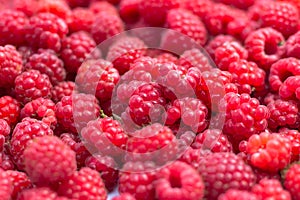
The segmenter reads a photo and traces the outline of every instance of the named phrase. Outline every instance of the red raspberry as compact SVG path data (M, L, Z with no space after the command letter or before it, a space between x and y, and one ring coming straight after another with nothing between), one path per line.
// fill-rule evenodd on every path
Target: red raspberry
M53 136L43 136L35 139L27 146L23 153L24 159L25 170L28 174L31 180L35 183L42 185L46 185L50 183L54 183L65 180L69 176L77 169L75 156L75 152L66 144L58 138Z
M208 56L203 53L198 49L192 49L186 51L181 55L179 60L178 61L179 65L185 66L187 68L195 67L199 69L201 72L208 71L212 68L210 61L208 57Z
M131 194L127 193L124 193L120 194L120 196L115 197L111 200L136 200Z
M42 121L50 126L52 125L52 126L56 125L57 122L55 114L55 104L49 99L45 99L41 97L30 102L29 102L22 108L20 118L21 116L21 119L28 117L35 118Z
M1 199L5 200L9 200L11 199L11 195L13 191L13 183L12 183L8 173L7 173L1 169L0 170L0 193Z
M298 130L291 130L284 128L282 129L279 130L279 131L282 136L289 139L291 143L291 153L292 155L291 162L298 161L299 161L300 157L300 134Z
M1 55L0 60L0 78L1 82L0 83L0 87L9 87L14 86L14 82L17 76L21 73L23 69L21 56L18 51L14 47L10 45L5 45L7 46L0 46L0 51Z
M290 193L286 190L283 189L281 184L280 181L279 181L275 179L263 179L256 185L252 188L252 193L253 193L258 196L259 199L265 199L284 200L290 200L292 199Z
M96 46L96 45L95 41L91 38L91 36L84 32L76 32L62 40L62 44L61 57L64 62L66 70L72 73L76 73L79 68L81 65L85 60L86 59L91 58L95 59L99 57L100 57L101 52L100 54L99 50L95 50Z
M288 57L294 57L300 59L300 31L299 31L293 35L289 37L285 44L285 49L287 58Z
M271 28L263 28L255 31L249 34L245 41L245 46L248 51L249 55L249 59L257 63L258 66L263 69L268 70L270 69L271 65L280 59L284 52L284 48L282 47L282 43L284 43L284 38L281 33Z
M215 129L209 129L201 133L196 136L195 140L191 146L192 147L196 149L207 149L212 151L213 152L232 152L232 147L231 143L228 140L227 136L223 134L221 130Z
M212 200L217 199L218 196L223 193L230 189L247 190L251 189L251 188L255 183L255 176L250 166L246 165L242 159L236 155L232 153L214 153L208 155L199 166L198 171L202 177L204 181L205 185L205 196L208 200Z
M195 15L189 11L181 8L177 9L173 9L168 12L166 20L167 26L167 27L171 29L179 32L185 35L186 35L199 45L203 45L206 43L207 39L207 34L206 29L204 25L200 19Z
M266 179L274 179L281 180L280 174L276 172L274 173L272 173L260 170L260 169L253 167L252 168L252 169L256 176L256 183L259 183L261 180ZM247 162L247 160L244 161Z
M210 150L198 149L194 149L190 147L188 147L183 153L179 159L179 161L182 161L188 164L196 169L198 169L198 168L203 161L203 159L207 156L212 153Z
M93 23L95 20L94 14L90 9L84 8L77 8L73 9L69 19L67 22L70 32L72 33L80 31L84 31L89 32L91 31L91 27Z
M71 12L70 8L67 3L63 0L54 0L56 1L50 0L39 0L37 4L36 12L39 13L50 13L54 14L59 17L65 20L68 18Z
M57 84L57 85L52 88L51 92L52 100L56 103L60 101L64 96L71 96L74 91L75 93L75 83L71 81L64 81L66 82L61 82Z
M256 30L259 26L259 24L255 21L253 21L248 18L244 18L240 19L241 18L236 18L236 19L228 23L227 30L227 32L228 34L233 36L241 41L245 41L249 34Z
M127 162L123 167L120 174L119 179L119 187L118 189L120 193L128 193L135 197L136 200L143 200L141 199L154 200L155 198L155 189L154 182L156 178L154 168L155 170L155 165L151 162Z
M205 47L205 49L213 60L215 60L215 50L219 47L228 42L233 42L237 40L233 37L229 35L221 35L223 34L219 35L215 37L211 40L209 42Z
M0 169L7 170L12 170L16 169L16 167L13 161L12 156L9 151L10 151L8 145L4 145L4 149L0 154Z
M168 63L175 63L175 65L178 61L178 58L174 55L170 53L162 53L158 55L155 58L157 59L158 63L163 63L161 64Z
M51 96L51 90L52 86L48 76L44 74L41 74L39 71L35 70L30 70L24 72L16 78L15 83L15 91L16 97L21 103L25 104L40 97L46 98L50 98Z
M22 12L15 10L2 10L0 13L0 18L2 19L0 23L0 45L4 45L9 44L21 46L25 43L25 40L24 35L25 31L24 26L28 23L28 19L26 15Z
M117 15L118 13L117 8L113 5L110 3L106 1L94 1L90 3L89 9L94 12L92 13L98 14L102 12L108 12L112 14L116 14Z
M298 191L299 191L300 183L300 165L299 163L295 163L290 166L289 166L284 173L284 185L285 187L290 193L294 200L295 199L300 199L300 195Z
M100 114L100 107L99 107L97 99L92 95L85 94L81 93L77 94L73 94L72 96L64 96L61 100L61 101L56 104L56 109L55 111L58 122L58 124L62 126L65 131L69 131L73 133L76 133L86 126L87 123L92 120L97 118Z
M4 119L0 119L0 135L5 136L3 137L9 136L11 129L9 125Z
M91 29L91 34L97 44L99 44L113 36L122 32L123 30L124 32L124 25L122 21L118 15L107 12L102 12L97 15L97 19L94 22Z
M187 164L179 161L175 161L174 163L163 168L156 174L157 180L155 183L155 188L158 199L163 200L171 199L176 200L180 200L184 199L195 200L201 199L204 195L204 184L201 177L196 170Z
M296 76L292 76L287 78L284 82L279 89L279 94L282 99L289 100L295 100L300 99L300 75Z
M91 199L106 200L107 196L106 190L102 180L99 173L96 171L85 167L80 169L80 171L77 171L73 173L70 177L63 181L59 187L58 192L59 194L72 199Z
M146 1L141 1L140 4L139 8L141 16L149 25L154 26L161 26L165 23L167 14L168 11L172 9L179 8L181 3L181 1L179 0L150 0Z
M140 18L139 7L141 0L121 0L119 7L119 12L120 16L123 20L123 21L127 23L131 23L138 22Z
M25 0L27 1L19 0L14 0L12 6L12 8L18 11L20 11L26 14L26 15L30 17L31 16L35 14L36 13L37 5L38 7L38 2L35 0Z
M268 128L275 129L279 127L290 126L292 126L299 120L298 115L298 107L296 102L294 101L287 101L281 100L279 99L268 104L267 107L268 108L270 113L270 117L268 121Z
M41 51L38 53L34 54L28 58L28 60L25 66L25 69L28 70L32 69L37 70L44 74L48 75L48 76L50 80L53 85L57 85L58 83L63 81L66 77L66 72L64 68L64 64L61 59L60 59L56 56L54 52L50 51Z
M18 200L57 200L57 194L49 188L45 187L37 187L39 188L34 188L26 190L25 190L19 194Z
M191 1L183 1L182 6L184 8L190 11L196 15L202 20L204 20L205 17L211 10L214 5L215 4L211 2L213 1L207 0L193 0Z
M57 52L61 49L61 39L66 36L67 32L68 34L68 29L67 25L64 21L64 20L51 13L40 13L30 18L29 23L25 26L26 32L25 38L29 42L32 47L36 48L40 48L51 49Z
M255 0L217 0L221 3L224 3L225 4L234 6L241 9L246 9L253 5L255 2Z
M272 134L264 132L259 135L255 134L250 137L246 145L246 152L249 157L251 165L268 172L276 172L284 168L290 163L291 159L291 143L289 139L283 136L276 133Z
M31 187L32 187L32 185L31 181L25 173L18 171L11 170L7 170L6 172L11 180L12 184L13 184L13 188L12 195L11 195L13 199L16 199L17 195L22 192L22 191Z
M298 20L299 20L299 16L297 8L292 4L285 2L273 2L275 3L266 4L260 16L261 23L261 27L271 27L278 31L282 33L286 38L293 34L297 32L299 23Z
M226 42L221 46L215 49L215 56L214 54L216 65L222 70L228 70L228 68L230 65L230 64L238 61L241 59L247 59L248 57L248 53L246 49L237 42Z
M145 55L147 46L145 45L143 41L137 38L133 37L124 37L119 40L112 45L109 50L107 56L107 60L111 61L114 65L114 67L118 70L120 74L124 74L126 72L130 69L130 65L137 59Z
M9 96L2 96L4 97L0 97L0 118L5 120L10 126L14 126L18 121L20 113L20 105L18 101Z
M18 51L22 58L23 64L24 66L28 61L29 57L33 55L35 52L35 50L28 46L22 46L18 48Z
M254 194L250 192L246 191L239 190L233 189L229 189L231 190L225 191L227 192L219 196L218 200L259 200L257 196Z
M115 187L117 185L118 179L118 172L116 169L117 165L114 160L114 159L108 156L102 156L99 154L88 157L86 160L86 166L99 172L107 190L110 191L112 191Z

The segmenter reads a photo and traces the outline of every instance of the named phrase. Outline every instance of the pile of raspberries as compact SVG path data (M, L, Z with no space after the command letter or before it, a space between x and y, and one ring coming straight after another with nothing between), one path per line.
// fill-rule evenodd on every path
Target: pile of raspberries
M0 200L230 200L300 200L300 0L67 0L1 0L0 5ZM142 27L153 27L167 30L160 40L149 28L143 31ZM181 49L189 45L182 38L175 37L174 33L190 38L195 43L188 49ZM164 49L168 45L182 50L179 55ZM150 48L155 43L162 49ZM126 35L127 30L132 30L130 35Z

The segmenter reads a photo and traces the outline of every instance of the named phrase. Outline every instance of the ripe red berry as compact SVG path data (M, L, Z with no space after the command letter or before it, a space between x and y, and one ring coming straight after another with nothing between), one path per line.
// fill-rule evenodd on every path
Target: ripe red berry
M211 62L210 64L210 59L207 55L203 53L198 49L192 49L184 52L180 57L178 61L179 65L181 65L187 68L195 67L199 69L202 72L209 71L212 67ZM176 63L175 61L174 63Z
M94 1L90 4L89 8L93 13L98 14L102 12L108 12L112 14L117 14L118 12L116 7L110 3L106 1Z
M19 193L20 193L24 190L29 188L32 187L32 183L31 181L25 173L23 172L12 170L7 170L6 172L11 180L11 181L13 185L13 190L11 195L13 199L17 197Z
M57 200L58 195L53 191L49 188L45 187L37 187L39 188L34 188L26 190L25 190L19 194L18 200Z
M283 189L281 184L280 181L279 181L275 179L263 179L256 185L252 188L252 193L254 193L260 199L266 199L271 198L275 200L290 200L292 199L291 195L288 191Z
M60 101L64 96L70 96L74 93L76 92L75 87L75 83L71 81L64 81L66 82L61 82L59 83L51 89L51 99L56 103Z
M287 168L284 173L284 184L285 188L289 191L293 199L300 199L299 191L300 183L300 166L298 163L294 163Z
M0 169L0 195L3 200L9 200L11 199L11 195L13 191L13 186L10 178L8 172L7 174L4 170Z
M131 194L127 193L124 193L120 194L120 196L115 197L111 200L136 200Z
M279 95L282 99L289 100L295 100L300 99L300 75L296 75L298 76L291 76L286 79L279 89Z
M254 194L250 192L241 190L231 189L227 191L223 194L219 196L218 200L258 200L258 197Z
M219 0L219 2L229 5L231 5L241 9L246 9L253 5L255 2L255 0Z
M120 16L124 22L128 23L132 23L137 22L140 18L139 7L141 0L121 0L119 7L119 12Z
M68 18L71 12L71 10L66 1L62 0L54 0L56 1L48 0L39 0L38 2L37 0L37 5L36 12L39 13L51 13L65 20Z
M214 61L215 57L215 50L219 47L226 43L227 42L232 42L237 40L233 37L229 35L221 35L223 34L219 35L210 40L206 46L205 45L205 49L210 56Z
M300 58L299 54L300 52L300 45L299 47L300 39L300 33L298 30L298 32L288 38L285 44L285 48L286 54L288 57Z
M18 121L20 113L20 103L16 100L10 96L2 96L4 97L0 97L0 118L5 120L10 126L14 126Z
M72 33L80 31L84 31L89 32L91 31L91 27L93 23L95 20L93 11L89 9L85 8L77 8L73 9L68 21L67 22L70 32Z
M190 1L183 1L182 6L184 8L190 11L196 15L202 20L204 20L206 16L211 10L213 8L214 4L212 1L208 0L194 0Z

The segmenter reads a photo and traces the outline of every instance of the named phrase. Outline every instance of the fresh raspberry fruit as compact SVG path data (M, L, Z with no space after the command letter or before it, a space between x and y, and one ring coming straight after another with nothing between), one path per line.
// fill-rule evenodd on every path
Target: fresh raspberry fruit
M289 139L281 135L276 133L272 134L264 132L259 135L256 134L251 136L246 144L246 152L249 157L251 165L256 167L262 170L270 172L277 172L282 169L283 169L290 163L291 159L291 149L292 145Z
M249 59L257 63L258 66L266 70L269 70L272 64L279 60L284 53L284 47L281 45L285 42L284 38L281 33L271 28L263 28L255 31L249 34L245 41L245 46L248 51L249 55Z
M115 197L111 200L136 200L131 194L127 193L124 193L120 194L120 196Z
M228 70L228 68L230 64L238 61L241 59L247 59L248 57L248 53L246 49L237 42L226 42L219 47L215 49L215 56L214 54L216 65L222 70Z
M19 171L11 170L7 170L6 172L11 180L11 181L13 185L13 190L11 195L14 200L20 192L24 190L29 188L33 186L32 185L31 181L25 173Z
M182 6L184 8L190 11L196 15L202 20L204 20L206 15L209 13L212 8L212 6L215 4L212 1L208 0L194 0L192 1L183 1Z
M239 190L233 189L231 189L227 191L223 194L219 196L218 200L259 200L257 196L254 194L250 192L246 191Z
M36 12L38 2L35 0L25 0L27 1L19 0L14 0L12 6L12 8L18 11L20 11L24 13L28 16L30 17L31 16L35 14Z
M84 32L77 32L75 33L74 33L62 40L62 44L61 57L64 62L66 70L72 73L76 73L79 68L84 61L89 58L95 59L99 57L101 53L97 50L95 50L96 46L96 45L95 41L91 38L91 36Z
M80 169L80 171L77 171L73 173L70 177L63 181L59 187L58 192L59 194L72 199L91 199L106 200L107 196L106 190L102 180L99 173L96 171L85 167Z
M29 118L24 118L21 122L17 124L12 134L12 136L10 144L10 151L12 155L15 162L21 170L23 167L23 154L24 150L32 141L32 139L46 135L53 135L53 132L49 126L43 122L38 120Z
M291 195L288 191L283 189L281 184L280 181L279 181L275 179L263 179L256 185L252 188L252 193L253 193L260 199L265 199L284 200L292 200Z
M175 161L175 162L161 169L156 175L157 179L155 183L155 188L158 199L163 200L170 199L179 200L183 199L196 200L201 199L204 195L204 184L201 177L195 169L187 164L179 161Z
M178 58L174 55L170 53L162 53L154 57L157 59L158 63L162 63L162 64L166 63L170 63L171 62L177 64L178 60Z
M75 32L82 31L90 32L91 30L92 25L95 20L93 11L89 10L91 9L83 8L77 8L73 9L69 20L67 22L70 32L73 33Z
M226 111L226 117L223 132L229 136L232 137L231 140L236 141L240 141L244 139L248 139L251 135L260 133L266 129L268 124L267 120L269 117L269 112L266 106L260 105L259 101L255 98L251 98L249 94L243 94L239 95L235 93L227 93L221 101L219 106L221 110Z
M0 83L0 87L10 87L14 86L14 82L17 76L21 73L23 69L22 60L20 53L16 50L16 48L10 45L5 45L7 46L0 46L0 51L1 55L0 60L0 78L1 82Z
M179 161L182 161L188 164L196 169L200 166L203 161L203 159L207 156L212 153L210 150L200 149L194 149L190 147L188 147L183 153L179 159Z
M49 188L45 187L37 187L39 188L34 188L26 190L25 190L19 194L18 200L57 200L57 194Z
M4 149L0 154L0 168L2 168L4 170L15 170L16 168L15 164L14 163L11 155L9 151L9 147L10 146L6 145L5 144Z
M299 118L298 117L298 107L296 102L294 101L288 101L280 100L280 99L275 101L268 104L267 107L269 109L270 117L268 120L268 128L275 129L278 127L292 126L296 123Z
M112 14L116 14L117 16L118 12L115 6L114 6L110 3L106 1L94 1L90 4L89 8L93 13L98 14L102 12L108 12Z
M15 83L15 91L16 97L21 103L25 104L33 100L37 99L41 97L46 98L50 98L51 96L51 91L52 85L47 75L43 74L36 70L30 70L24 72L16 78Z
M86 160L86 166L99 172L107 190L110 191L112 191L115 187L117 185L118 179L118 172L116 169L117 165L114 160L114 159L108 156L102 156L99 154L88 157Z
M137 59L145 55L147 46L145 45L143 41L135 37L124 37L115 42L110 48L107 55L107 60L111 61L114 65L114 67L118 70L120 74L124 74L126 72L130 69L130 65Z
M58 138L54 136L45 136L36 138L28 145L24 151L23 155L24 159L25 170L29 176L32 181L40 185L46 185L50 183L54 183L65 180L69 176L77 169L76 163L75 152L66 144Z
M123 167L120 173L119 178L119 187L118 189L121 194L124 193L128 193L135 197L136 200L140 200L144 199L153 200L155 199L155 188L154 183L156 178L155 173L155 165L151 162L127 162Z
M22 108L20 116L21 119L28 117L34 118L42 121L50 126L52 125L52 126L56 125L57 122L55 114L55 103L53 102L49 99L45 99L41 97L30 102L29 102Z
M92 26L91 30L91 34L97 44L99 44L109 38L124 31L124 25L122 21L118 15L109 13L110 12L103 12L99 13Z
M24 64L25 66L28 61L29 57L33 55L34 54L36 50L35 50L32 48L28 46L22 46L18 48L18 51L21 56L23 62L23 66Z
M300 199L300 195L298 191L299 191L300 183L300 164L296 163L295 163L288 167L284 173L284 185L285 187L290 193L294 200L295 199Z
M0 45L4 45L9 44L19 46L23 45L25 42L24 34L25 32L24 26L28 23L28 19L26 15L22 12L15 10L2 10L0 13L1 20L0 25Z
M189 11L181 8L177 9L173 9L168 12L166 20L167 26L167 27L171 29L179 32L186 35L200 45L204 45L206 43L207 39L207 34L206 29L204 25L200 19L195 15Z
M296 75L298 76L291 76L286 79L279 89L279 95L282 99L289 100L295 100L300 99L300 75Z
M92 120L97 118L100 114L100 107L99 107L97 99L92 95L85 94L81 93L77 94L73 94L72 96L64 96L61 100L61 101L56 104L56 109L55 111L58 122L58 124L62 126L65 131L69 131L73 133L76 133L86 126L87 123Z
M208 129L202 133L198 134L195 139L195 140L191 146L192 147L196 149L207 149L212 151L213 152L230 152L232 151L232 147L230 142L228 140L227 136L223 134L221 130L215 129Z
M10 133L11 129L9 125L4 119L0 119L0 135L3 135L1 136L7 137Z
M138 22L140 18L139 7L141 0L121 0L119 7L119 14L123 21L127 23L133 23Z
M244 42L245 40L251 32L255 31L259 26L259 25L256 21L252 21L252 20L248 18L244 18L240 19L241 18L236 18L236 19L228 23L227 30L227 34L231 35L238 39L240 41Z
M156 26L162 26L165 22L166 20L167 12L172 9L178 8L180 7L181 1L179 0L161 0L163 1L157 0L150 0L148 1L141 1L140 4L139 8L141 16L149 25Z
M36 12L39 13L51 13L65 20L68 18L71 12L70 8L67 3L63 0L54 0L56 1L50 0L39 0L37 4Z
M289 77L295 75L300 75L300 60L290 57L291 58L287 58L281 59L272 65L270 71L269 78L269 82L272 90L276 92L278 92L278 91L283 84L284 81Z
M51 13L40 13L30 18L29 22L25 27L26 33L25 37L32 47L36 48L40 48L51 49L57 52L61 49L61 39L67 35L68 31L68 27L64 20Z
M289 139L290 141L292 146L291 147L291 163L295 161L299 161L300 159L300 132L297 130L291 130L284 128L283 128L279 130L279 133L284 137Z
M14 126L18 121L20 113L20 105L18 101L14 99L10 96L2 96L4 97L0 97L0 118L5 120L10 126Z
M211 40L208 43L205 47L205 49L212 59L215 60L215 50L219 47L228 42L232 42L236 41L237 42L235 38L229 35L221 35L223 34L219 35L215 37Z
M300 31L298 31L298 32L288 38L285 44L285 52L287 57L294 57L300 59Z
M7 174L4 170L0 169L0 193L1 199L5 200L9 200L11 199L11 195L13 191L13 186L10 178L8 172Z
M71 81L64 81L66 82L61 82L57 84L57 85L52 88L51 93L52 98L53 102L57 103L58 102L65 96L71 96L75 90L75 83Z
M203 162L199 165L198 171L202 177L204 181L205 185L205 196L208 200L212 200L217 199L218 196L223 193L230 189L247 190L251 189L251 188L255 183L255 176L250 166L246 165L242 159L236 155L232 153L213 153L204 158Z
M32 69L37 70L44 74L48 75L48 76L50 80L53 85L57 85L58 83L63 81L66 77L66 72L64 68L64 64L61 59L58 58L54 52L50 51L41 51L38 53L34 54L28 58L28 60L25 66L25 69L28 70Z
M241 9L246 9L253 5L255 2L255 0L217 0L221 3L224 3L225 4L234 6Z
M213 68L211 64L208 56L200 51L199 49L192 49L184 52L180 57L178 61L179 65L181 65L187 68L195 67L199 69L202 72L208 71Z
M297 32L299 23L298 20L299 20L299 16L297 8L292 4L285 2L273 2L275 3L266 4L260 17L261 23L261 27L271 27L278 31L282 33L286 38L293 34Z

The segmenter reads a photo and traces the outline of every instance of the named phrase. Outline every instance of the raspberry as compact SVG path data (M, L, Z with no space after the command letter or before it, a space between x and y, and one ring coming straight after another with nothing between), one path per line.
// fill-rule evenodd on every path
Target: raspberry
M219 196L218 200L258 200L258 197L254 194L250 192L246 191L239 190L233 189L229 189L231 190L225 191L227 192Z
M11 181L13 185L13 190L11 195L14 200L20 192L24 190L29 188L33 186L32 185L31 181L25 173L17 171L11 170L7 170L6 172L11 180Z
M1 55L0 60L0 78L1 82L0 83L0 87L9 87L14 86L14 82L17 76L21 73L23 69L21 56L18 52L14 47L10 45L5 45L7 46L0 46L0 51Z
M0 195L3 200L9 200L11 199L11 195L13 190L13 186L8 173L7 173L1 169L0 170Z
M62 40L62 44L61 57L64 62L66 70L72 73L76 73L81 65L86 59L93 58L95 59L99 57L101 53L97 50L93 50L96 48L96 44L94 40L87 33L83 32L78 32L74 33Z
M34 119L28 118L24 118L21 122L17 124L12 134L12 136L10 144L10 151L12 155L14 160L20 169L24 168L23 167L23 154L24 150L32 141L32 139L46 135L53 135L53 132L48 125L41 121Z
M25 26L26 32L25 38L29 42L32 47L36 48L40 48L51 49L57 52L61 49L61 39L66 36L68 32L68 28L66 23L60 18L53 14L49 13L40 13L30 18L29 23Z
M57 122L55 114L55 104L49 99L45 99L41 97L30 102L29 102L22 108L20 118L21 116L21 119L28 117L35 118L42 121L50 126L56 125Z
M64 96L71 96L74 91L75 93L75 83L71 81L64 81L66 82L61 82L57 84L57 85L52 88L51 92L52 100L56 103L60 101Z
M209 58L203 53L200 50L196 49L192 49L184 52L180 57L179 62L178 60L179 65L185 66L187 68L195 67L199 69L201 72L208 71L212 68Z
M145 45L143 41L137 38L133 37L124 37L119 40L112 45L109 50L107 56L107 60L111 61L114 65L114 67L118 70L120 74L124 74L126 72L130 69L130 65L137 59L145 55L147 46Z
M50 98L51 96L51 91L52 85L47 75L43 74L36 70L30 70L24 72L16 78L15 83L15 91L16 97L21 103L25 104L40 97L46 98Z
M63 0L54 0L56 1L48 0L39 0L37 4L37 7L36 12L39 13L50 13L54 14L59 17L65 20L68 18L71 12L71 11L67 3Z
M97 118L100 114L100 107L99 107L97 99L92 95L85 94L81 93L77 94L73 94L72 96L64 96L61 100L61 101L56 104L56 109L55 111L58 123L58 124L62 126L65 131L69 131L73 133L76 133L86 126L86 125L89 121Z
M127 193L122 193L124 194L120 194L120 196L115 197L111 200L136 200L131 194Z
M209 200L217 199L218 196L223 193L230 189L247 190L251 189L251 188L255 183L255 176L250 166L246 165L242 159L236 155L232 153L213 153L204 158L203 162L199 165L198 171L202 177L204 181L205 185L205 197Z
M58 192L59 194L69 198L76 199L95 199L104 200L107 198L107 194L102 180L98 172L89 168L84 167L79 170L81 171L77 171L73 173L70 177L63 181L59 187Z
M28 16L31 16L35 14L36 10L38 5L37 6L38 2L35 0L25 0L27 1L19 0L14 0L13 3L12 8L18 11L20 11L24 13Z
M266 4L260 17L261 23L261 27L271 27L278 31L282 33L286 38L293 34L297 32L299 23L298 20L299 20L299 16L297 8L292 4L285 2L273 2L275 3Z
M12 157L8 151L8 148L4 148L4 152L3 150L0 154L0 168L6 170L14 170L16 168L12 159ZM3 146L6 147L8 146Z
M246 9L252 6L255 2L255 0L219 0L219 2L229 5L231 5L241 9Z
M195 200L202 199L204 192L204 184L201 177L196 170L187 164L179 161L175 161L175 162L168 166L163 168L156 174L157 180L155 183L155 188L157 197L161 200L172 199L186 199Z
M282 136L289 139L291 143L291 162L295 161L299 161L300 151L300 135L299 131L295 130L291 130L284 128L282 129L280 129L279 132Z
M136 200L140 200L145 199L154 200L155 198L155 189L154 182L156 178L155 175L155 171L152 171L155 169L155 165L151 162L127 162L123 167L119 176L119 187L118 189L121 194L124 193L128 193L135 197Z
M11 130L11 129L9 125L4 119L0 119L0 135L5 136L5 137L9 135Z
M114 159L108 156L102 156L99 154L88 157L86 160L86 167L90 167L90 168L95 170L99 172L107 190L110 191L112 191L115 187L118 181L118 172L115 168L117 167L117 165L114 160Z
M141 16L145 21L147 23L152 26L161 26L165 23L167 14L168 11L172 9L178 8L180 7L181 1L179 0L150 0L148 1L141 1L140 4L139 8Z
M169 62L176 63L178 62L178 58L174 55L170 53L162 53L157 56L156 57L156 58L158 62L159 63L163 63L161 64L167 63L171 63Z
M256 185L252 188L252 193L254 193L260 199L271 199L269 198L276 200L290 200L292 199L290 193L282 188L281 184L278 180L274 179L263 179Z
M261 180L266 179L275 179L279 180L281 179L280 174L276 172L274 173L272 173L260 170L260 169L253 167L252 168L252 169L256 176L256 183L259 183Z
M223 34L219 35L215 37L211 40L209 42L205 47L205 49L213 60L215 60L215 50L219 47L228 42L233 42L237 40L233 37L229 35L221 35Z
M264 132L259 135L252 135L248 140L246 147L246 152L249 157L251 165L252 165L262 170L270 172L276 172L280 170L285 168L290 162L291 158L291 143L289 139L283 136L276 133L272 134Z
M119 12L120 16L124 22L129 23L133 23L139 21L140 18L139 7L141 0L121 0L119 7Z
M241 18L243 19L237 18L236 19L228 23L227 30L227 32L228 34L233 36L243 42L247 38L250 33L256 30L259 26L259 24L258 23L247 18Z
M57 85L58 83L63 81L66 77L66 72L64 68L64 64L61 59L60 59L56 56L54 52L50 51L41 51L41 52L34 54L28 58L28 60L25 66L25 69L28 70L32 69L37 70L44 74L48 75L48 76L50 80L53 85Z
M168 12L166 20L167 26L171 29L179 32L186 35L200 45L204 45L206 42L207 38L207 34L206 29L204 25L200 19L195 15L189 11L181 8L177 9L173 9Z
M299 47L300 41L300 31L299 31L293 35L289 37L285 44L285 49L287 57L294 57L300 59L299 52L300 54L300 45Z
M95 21L94 14L90 9L82 8L76 8L72 10L72 12L69 21L67 21L68 26L71 33L82 31L90 32L93 22Z
M221 46L215 49L215 56L214 54L216 65L222 70L228 70L228 68L230 65L230 64L238 61L241 59L246 59L248 58L248 54L247 50L242 47L238 42L226 42Z
M249 59L257 63L257 65L261 68L268 70L270 69L271 65L280 59L284 52L284 47L283 49L282 43L284 43L284 38L281 33L271 28L263 28L255 31L249 34L245 41L245 46L248 51L249 55Z
M270 113L270 117L268 121L268 128L275 129L278 127L291 126L292 126L297 122L298 118L298 107L296 102L292 101L287 101L281 100L279 99L268 104L267 106L268 108Z
M37 187L39 188L34 188L26 190L25 190L22 192L20 194L18 198L20 200L57 200L57 194L49 188L45 187Z
M14 99L10 96L2 96L4 97L0 97L0 118L5 120L10 126L14 126L18 121L20 113L20 105L18 101Z
M296 163L295 163L290 166L286 170L284 174L284 185L285 187L290 193L294 200L295 199L299 199L300 197L299 191L300 183L300 164Z
M204 20L205 17L210 11L214 5L215 4L211 2L213 1L207 0L194 0L192 1L183 1L183 3L182 7L190 11L196 15L202 20Z
M28 61L29 57L33 55L35 52L35 50L28 46L22 46L18 48L18 51L22 58L23 64L24 66Z
M212 153L210 150L200 149L194 149L190 147L188 147L184 152L180 158L179 157L179 161L182 161L188 164L196 169L200 166L203 161L203 159L207 156Z
M23 153L24 159L25 170L28 174L31 180L35 183L40 185L44 185L49 183L53 183L65 180L69 176L77 169L75 156L75 152L66 144L58 138L53 136L43 136L35 139L27 146Z
M98 14L102 12L108 12L112 14L118 14L118 12L115 6L114 6L110 3L106 1L94 1L90 3L89 9L94 12L92 13Z
M90 4L91 0L66 0L66 1L69 5L71 8L80 7L86 7Z
M28 23L28 19L25 14L19 11L15 10L2 10L0 13L1 20L0 25L0 45L4 45L8 44L20 46L24 44L25 40L24 35L25 31L24 26Z
M91 29L91 34L97 44L99 44L113 36L122 32L123 30L124 32L124 25L122 21L118 15L112 14L108 12L102 12L98 14L97 18L94 22Z
M212 151L213 152L230 152L232 151L232 147L230 142L228 140L227 136L223 134L221 130L215 129L208 129L201 133L196 136L195 140L191 146L192 147L196 149L207 149Z
M300 99L300 79L300 75L296 76L292 76L287 78L284 82L279 89L279 95L282 99L289 100L293 100Z

